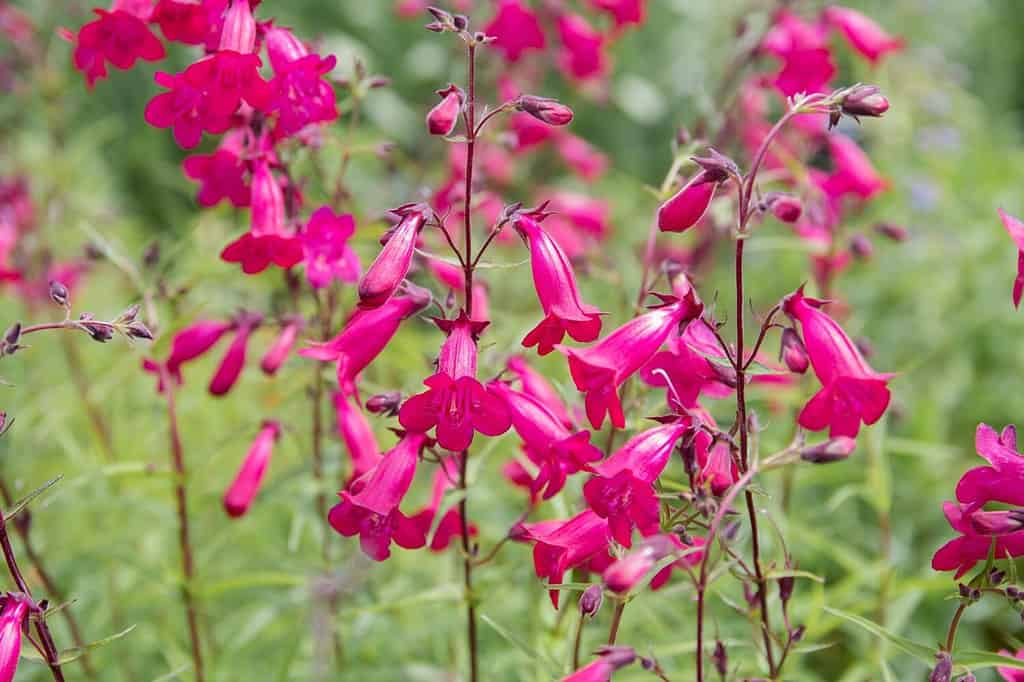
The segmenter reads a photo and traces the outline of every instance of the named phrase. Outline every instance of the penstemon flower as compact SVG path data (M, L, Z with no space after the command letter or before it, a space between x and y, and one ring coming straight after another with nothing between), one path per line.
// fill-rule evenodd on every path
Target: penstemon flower
M825 21L840 31L854 49L872 64L876 64L889 53L903 49L906 41L891 36L875 22L863 14L848 8L837 6L832 6L825 9L822 15Z
M225 493L223 502L226 511L230 517L240 517L246 514L259 490L273 452L273 448L280 435L281 427L275 420L264 421L260 431L253 442L235 478Z
M292 352L298 336L304 325L302 318L296 317L287 321L272 345L266 352L261 361L260 368L265 374L272 376L277 372Z
M448 548L454 539L462 534L461 522L457 508L449 508L438 521L437 517L445 494L456 487L458 477L460 454L440 458L438 468L434 475L433 488L429 504L422 510L413 516L412 520L420 525L425 537L429 534L430 529L434 526L434 532L429 544L430 551L441 552ZM477 535L477 529L474 524L469 526L469 535Z
M494 38L494 46L502 53L508 62L518 62L525 52L532 50L543 50L546 46L546 40L538 18L522 0L499 0L495 17L482 29L485 34Z
M333 88L325 77L335 67L336 59L333 55L323 58L309 52L308 48L288 29L272 26L266 32L265 37L268 56L275 74L269 85L270 97L267 107L270 112L277 112L278 118L275 134L286 136L294 135L309 125L333 122L339 117Z
M322 206L312 214L301 235L307 279L313 288L324 288L335 280L347 283L353 283L359 280L361 266L358 256L348 243L355 231L355 221L351 214L336 215L329 206Z
M535 571L538 578L547 579L549 585L559 585L566 570L585 564L597 554L606 552L610 538L607 520L588 509L565 521L547 523L543 526L525 524L528 540L534 542L533 556ZM559 590L550 589L549 594L552 605L557 609L559 601Z
M437 91L438 96L442 98L440 102L431 109L426 118L428 132L433 135L448 136L454 131L462 110L464 96L460 88L451 84L445 89Z
M426 221L428 208L424 205L406 205L392 211L401 217L400 222L382 237L383 247L360 281L358 290L361 308L376 308L387 302L398 288L410 269L414 252L419 234Z
M133 0L114 0L109 11L98 8L93 10L99 18L81 27L77 36L69 33L64 36L74 44L73 61L75 68L82 72L90 89L97 81L107 77L107 62L119 69L126 70L132 68L138 59L157 61L163 59L166 53L163 45L146 24L150 21L153 9L150 3Z
M13 682L16 673L21 652L22 632L29 612L30 602L23 594L8 593L3 598L3 606L0 612L0 682Z
M1013 283L1012 298L1015 307L1019 308L1024 288L1024 223L1007 213L1002 209L998 209L1001 220L1006 230L1017 248L1017 273Z
M351 466L350 480L356 480L375 466L381 460L381 454L373 431L364 414L344 392L340 391L335 393L333 401L335 406L338 432L347 449Z

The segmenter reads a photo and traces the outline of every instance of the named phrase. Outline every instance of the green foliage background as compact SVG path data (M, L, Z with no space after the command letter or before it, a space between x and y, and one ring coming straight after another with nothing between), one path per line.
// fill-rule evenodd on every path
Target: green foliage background
M763 499L801 567L825 579L799 582L793 617L809 629L786 680L925 680L925 664L823 610L827 606L879 619L892 631L927 645L942 638L954 607L952 578L929 570L930 554L952 535L939 508L962 471L976 464L972 436L979 420L1000 427L1021 417L1022 322L1009 303L1015 255L994 208L1023 213L1019 9L1012 0L850 2L908 40L910 47L874 72L840 48L843 82L877 82L893 104L887 117L863 126L869 154L893 186L847 226L852 233L883 219L907 225L913 238L905 244L876 243L876 257L844 274L838 287L852 310L845 326L872 341L874 367L893 372L894 408L884 422L864 433L856 455L843 464L797 471L789 515L779 514L782 475L765 476ZM460 576L456 555L398 551L386 564L369 565L351 541L335 538L329 563L320 558L321 521L314 512L315 489L308 474L310 364L295 357L274 381L250 367L228 399L214 399L203 390L219 354L188 367L180 402L198 552L199 587L212 640L213 680L454 680L464 663ZM32 338L32 348L3 362L0 403L17 421L0 443L0 471L24 493L58 474L65 478L32 506L33 538L91 640L137 625L133 633L93 654L103 680L192 679L178 590L180 578L163 406L139 364L147 349L50 334ZM199 212L169 133L147 127L141 112L154 91L151 63L114 75L90 93L70 66L69 48L51 29L86 22L87 2L15 1L39 21L48 50L27 91L0 96L0 173L26 172L40 209L40 237L66 258L97 237L133 262L154 239L162 245L162 264L142 277L189 290L176 306L161 306L159 328L166 333L200 316L226 316L241 306L264 307L279 281L272 275L244 279L213 256L248 218L227 208ZM674 128L708 115L713 91L735 47L736 20L765 21L766 1L651 0L650 21L615 45L610 102L598 105L551 73L542 94L560 97L578 112L572 128L610 156L613 170L592 187L561 178L558 183L605 197L614 205L615 236L583 284L587 298L611 313L609 325L625 320L640 279L636 254L656 204L645 186L658 184L670 162ZM389 2L264 1L262 11L322 42L346 71L355 55L394 84L370 95L356 144L397 143L393 167L370 155L358 157L349 173L362 256L372 256L381 210L408 200L442 173L444 143L422 134L422 116L440 86L459 77L461 66L452 43L392 14ZM534 576L528 547L513 545L478 573L484 680L542 681L564 674L575 614L559 618ZM661 593L644 593L627 608L620 640L657 657L673 680L691 679L693 645L692 589L679 577ZM474 454L470 507L486 549L520 514L522 500L499 476L517 441L510 435ZM783 226L766 222L750 245L750 289L756 307L763 310L806 278L806 254ZM219 500L260 421L274 415L287 425L265 487L249 516L228 520ZM527 272L521 268L502 272L493 296L494 328L482 365L492 372L537 317ZM370 370L366 389L416 389L440 340L427 324L413 323ZM1020 617L993 599L968 610L959 641L968 650L1011 647L1021 632ZM741 596L728 579L714 589L712 628L729 644L732 663L751 676L758 670L745 621L729 613ZM116 269L100 262L89 276L74 306L109 318L138 298L137 289ZM84 366L88 396L112 427L113 451L106 456L69 373L75 355ZM322 672L330 652L323 634L333 590L344 643L345 671ZM791 413L760 403L766 454L791 437ZM56 318L59 310L27 309L9 295L0 302L0 320ZM699 286L705 299L732 295L725 268ZM335 438L328 445L329 481L340 479L345 455ZM610 615L608 607L585 632L585 647L600 644ZM579 482L540 515L571 514ZM344 136L344 119L328 136L327 168ZM563 363L553 357L543 363L571 396ZM18 679L46 680L44 667L25 661ZM881 550L880 518L891 521L891 557ZM429 476L421 472L410 509L426 500ZM781 560L781 546L769 529L769 556ZM169 61L180 68L191 58L174 49ZM523 253L507 250L494 258L515 263ZM652 679L637 668L615 679ZM264 331L252 355L270 343ZM58 622L57 640L70 641ZM154 350L166 352L167 334Z

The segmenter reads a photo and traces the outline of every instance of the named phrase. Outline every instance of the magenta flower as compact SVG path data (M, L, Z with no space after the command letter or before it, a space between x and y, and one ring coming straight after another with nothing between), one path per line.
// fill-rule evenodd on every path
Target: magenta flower
M713 362L710 358L725 358L722 348L712 331L705 324L689 324L681 334L669 336L666 350L657 352L642 370L640 375L644 382L652 386L664 386L668 389L666 395L669 408L676 411L699 408L698 401L702 394L712 398L724 398L731 394L735 381L730 382L726 367Z
M244 148L244 131L234 131L226 134L217 150L210 154L200 154L186 157L183 163L183 171L187 177L200 183L197 200L201 206L211 207L227 198L236 208L250 205L250 190L245 181L245 164L241 159Z
M888 182L877 173L866 154L853 140L843 134L831 134L828 139L830 152L833 160L834 170L825 180L821 186L830 197L839 197L850 193L867 201L888 187Z
M165 365L171 374L180 377L180 368L183 364L199 357L208 351L229 331L235 328L234 322L227 322L208 320L200 320L176 333L172 340L170 353Z
M439 328L448 334L439 354L436 373L424 381L429 390L411 397L401 406L398 421L408 430L425 432L435 427L437 442L441 447L454 452L466 450L472 442L474 431L490 436L499 436L511 427L510 417L502 401L489 389L485 389L476 378L477 360L477 346L476 339L487 323L471 321L463 311L456 320L434 320Z
M674 569L690 572L692 568L699 565L703 558L705 541L704 537L692 536L688 538L690 544L684 544L674 533L664 536L675 545L678 552L682 554L680 558L656 573L649 584L652 591L659 590L667 584Z
M196 45L204 43L209 31L209 10L203 3L186 0L159 0L153 12L152 21L158 24L165 38L170 41L180 42L185 44Z
M522 392L538 400L567 428L572 428L574 422L556 390L541 373L531 367L523 356L516 355L508 357L506 368L518 378Z
M558 153L571 171L584 180L593 181L601 177L607 169L608 165L607 157L581 137L569 134L562 134L556 140Z
M355 231L355 221L351 214L336 215L329 206L322 206L313 213L301 235L307 278L311 286L318 288L326 287L334 280L350 283L358 281L361 268L358 256L348 243Z
M336 362L339 386L349 394L354 388L355 379L380 353L396 333L401 322L418 312L428 305L431 299L429 292L418 287L408 287L406 295L394 297L381 307L370 310L358 310L350 318L340 333L332 339L323 343L314 343L299 352L301 356L323 361Z
M1024 514L1024 510L1015 510L1015 522L1009 524L998 518L986 518L990 514L1001 514L997 512L985 512L971 506L964 506L951 502L944 502L943 510L952 528L961 534L936 551L932 559L932 569L939 571L957 570L953 579L958 579L978 563L986 561L994 544L996 559L1003 559L1024 556Z
M673 554L680 549L679 539L669 535L654 535L646 538L638 548L612 564L602 573L602 580L609 591L618 594L625 594L633 590L640 582L654 567L661 560Z
M517 62L524 52L532 49L541 50L546 47L546 40L538 18L521 0L500 0L495 17L482 29L485 34L494 38L493 46L502 52L508 62Z
M559 66L569 77L579 80L586 80L603 76L607 70L607 61L604 51L604 36L590 25L582 16L572 13L560 14L557 20L557 27L562 46L559 56Z
M697 433L696 464L698 469L694 482L696 486L707 486L716 497L725 493L739 478L738 469L732 457L732 452L728 443L720 441L710 444L711 437L705 432Z
M607 412L613 425L619 428L625 428L625 420L617 388L628 378L646 364L673 332L701 314L703 307L692 291L683 299L662 295L663 303L657 308L628 322L590 347L579 349L558 345L557 349L568 357L570 371L577 389L585 393L586 414L594 428L600 428Z
M531 526L528 538L535 543L533 553L535 571L538 578L547 579L549 585L557 585L561 583L565 571L584 564L595 555L607 550L610 539L607 520L600 517L592 510L588 509L565 521L549 523L545 527ZM557 610L559 598L559 591L551 589L548 594L553 605Z
M524 347L537 346L539 355L548 354L561 342L566 334L578 342L591 342L599 336L601 328L600 311L595 307L585 303L581 300L572 266L564 252L555 240L548 235L532 215L521 214L513 221L513 226L528 245L535 288L545 317L521 342Z
M97 80L107 78L106 62L121 70L130 69L138 59L157 61L164 58L166 53L163 45L146 25L150 18L148 10L123 0L115 0L110 11L98 8L92 10L99 18L81 27L77 35L72 41L75 45L72 57L75 68L84 74L89 88L93 88Z
M612 537L621 545L630 548L634 526L645 537L657 533L660 527L659 522L660 503L655 494L653 483L666 467L676 444L692 427L687 420L649 429L637 434L605 460L592 469L597 474L584 485L583 492L588 505L600 516L607 519Z
M998 666L996 669L1005 682L1024 682L1024 670L1013 668ZM1012 657L1019 659L1024 659L1024 649L1020 649L1016 654L1004 649L999 651L1000 655Z
M432 135L449 136L454 130L463 107L463 95L461 89L451 83L447 88L437 91L438 96L443 99L431 109L426 118L428 132Z
M883 415L891 396L886 382L894 375L877 373L867 363L856 346L837 323L819 309L825 302L805 297L802 287L783 300L783 311L801 325L803 340L812 367L823 388L808 402L798 416L798 424L812 431L820 431L828 427L830 437L843 436L856 437L862 422L868 425L873 424Z
M421 204L403 206L393 211L401 216L401 221L381 238L381 242L384 246L359 283L360 308L376 308L389 300L408 273L420 231L426 223L428 207Z
M4 597L2 610L0 610L0 682L12 682L16 673L20 657L22 638L22 633L29 611L30 603L27 597L19 593L9 593Z
M380 461L375 467L353 483L351 489L339 492L340 502L329 511L328 521L335 530L346 537L359 535L362 551L374 561L385 561L390 555L390 545L392 541L407 549L423 547L426 541L424 531L417 522L401 513L399 507L413 480L420 451L429 439L422 433L407 433Z
M276 421L268 420L263 422L261 429L252 444L235 478L225 493L223 502L227 514L234 518L241 517L247 512L259 490L271 457L274 445L280 435L280 426Z
M609 13L614 20L616 28L621 29L629 24L642 25L646 19L646 0L590 0L590 4L596 9Z
M523 441L525 454L538 468L538 473L528 482L531 496L549 499L564 488L567 476L590 468L588 464L602 459L601 451L590 443L590 432L584 431L573 432L537 398L514 390L503 382L494 381L487 388L502 401L508 413L512 426Z
M419 524L425 536L427 536L439 512L444 496L447 491L455 488L459 477L459 463L461 454L441 458L438 468L434 475L432 494L430 502L424 509L412 516L412 520ZM436 524L436 528L429 545L430 551L439 552L448 548L454 538L462 535L461 519L456 506L451 506ZM468 528L470 536L476 535L478 529L472 524Z
M286 321L278 336L262 358L260 368L266 375L273 376L290 355L299 334L303 327L303 321L301 317L295 317Z
M989 466L976 467L966 472L957 485L956 496L958 501L972 508L978 508L991 501L996 501L1011 505L1024 506L1024 459L1017 451L1016 430L1014 426L1007 426L1001 433L997 433L993 428L985 424L979 424L976 433L976 452L989 462Z
M687 182L678 192L659 207L657 217L659 231L682 232L694 226L705 214L713 199L717 186L724 179L720 175L703 169Z
M596 199L583 194L560 191L552 194L550 201L551 210L559 216L563 216L577 229L598 241L603 240L609 236L612 230L610 211L610 207L607 201Z
M832 6L825 9L823 15L824 20L841 32L852 48L873 64L877 64L884 56L890 52L901 50L905 45L905 40L891 36L875 22L863 14L848 8L837 6Z
M522 95L516 99L516 108L528 114L534 118L548 125L558 127L567 125L574 119L574 114L571 108L554 99L530 95Z
M622 668L634 663L637 657L635 652L632 648L620 646L606 646L599 650L599 659L583 667L560 680L560 682L611 682L613 673Z
M163 72L157 72L154 77L157 84L169 90L153 97L146 106L144 114L146 122L157 128L171 128L174 139L178 145L185 149L191 149L199 144L204 130L214 134L222 133L231 127L230 115L218 115L212 111L204 90L191 84L183 74L170 74Z
M351 469L350 480L355 480L374 467L381 460L381 454L371 426L363 413L354 402L350 401L342 391L335 392L334 399L338 432L348 452L351 463Z
M1012 295L1014 306L1018 309L1024 290L1024 223L1007 213L1002 209L998 209L998 212L1005 228L1016 246L1018 250L1017 274L1014 281Z
M333 55L323 58L309 52L306 46L288 29L272 26L266 32L266 42L267 50L275 75L270 84L271 98L269 110L278 112L279 116L276 132L284 136L294 135L308 125L334 121L338 116L334 90L324 76L334 68L337 60Z
M285 226L285 202L284 193L278 181L274 176L266 159L260 159L254 165L251 196L251 229L235 241L225 247L220 256L225 262L240 263L245 274L257 274L273 264L284 269L292 267L303 259L302 243L298 236L288 231Z
M802 92L811 93L823 91L836 71L827 42L824 27L809 24L791 11L784 9L776 13L772 27L762 40L761 49L779 58L784 64L774 80L775 87L786 97Z
M243 314L238 321L236 327L236 336L225 353L209 385L210 395L221 396L229 392L237 381L244 366L246 357L248 343L252 333L261 322L261 317L256 314Z

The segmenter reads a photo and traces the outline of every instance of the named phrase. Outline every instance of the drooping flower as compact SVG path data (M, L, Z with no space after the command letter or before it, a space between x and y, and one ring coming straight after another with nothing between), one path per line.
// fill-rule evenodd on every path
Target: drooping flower
M303 249L299 237L287 229L285 215L285 199L283 190L270 168L269 162L265 158L257 160L253 172L251 199L251 229L235 241L225 247L221 254L221 259L230 263L240 263L245 274L257 274L273 264L284 269L291 268L303 259Z
M590 0L590 4L597 9L609 13L613 18L617 29L621 29L630 24L639 25L643 24L646 18L646 0Z
M566 75L577 80L587 80L603 76L607 70L607 60L604 50L604 36L590 25L583 16L572 13L564 13L557 18L557 27L562 46L559 56L559 65Z
M574 119L574 114L571 108L552 98L542 97L531 95L522 95L516 99L516 106L517 110L525 112L534 118L548 125L558 127L567 125Z
M3 606L0 612L0 681L7 682L13 682L20 658L22 638L22 631L29 612L30 603L27 597L19 593L7 593L3 599Z
M339 492L340 502L329 511L328 521L335 530L346 537L359 535L362 551L374 561L385 561L390 555L390 545L392 541L407 549L423 547L427 539L420 525L400 512L399 507L413 480L420 451L428 440L424 433L406 433L375 467L353 483L350 489Z
M617 646L605 646L598 651L599 658L560 680L560 682L611 682L613 673L622 668L634 663L637 657L635 652L631 647Z
M231 322L208 320L200 320L176 333L172 340L170 353L166 363L168 369L172 374L179 375L181 365L204 354L209 350L229 331L233 329L235 325Z
M351 469L350 480L356 480L376 465L382 457L372 429L364 414L353 401L349 399L343 391L337 391L334 396L338 432L347 449L351 463Z
M659 426L639 433L626 442L622 447L593 469L596 475L583 486L583 493L588 505L601 517L608 519L610 534L620 544L629 548L632 543L632 531L635 526L643 536L651 536L659 531L660 502L656 496L653 484L667 465L676 444L692 427L688 421L682 420L671 424Z
M549 585L557 585L561 583L565 571L585 563L595 555L606 550L610 539L607 520L600 517L593 510L587 509L568 520L548 523L542 527L537 525L523 524L527 529L529 539L534 542L533 556L535 571L538 578L547 579ZM550 589L549 596L554 607L558 608L559 590Z
M431 528L437 524L429 545L431 551L439 552L447 549L454 538L462 535L461 519L457 508L453 506L446 510L440 520L436 520L446 492L456 487L459 476L459 462L462 455L454 455L441 458L435 475L430 503L421 511L412 516L412 520L419 524L426 538ZM471 536L476 535L477 529L473 524L468 529Z
M1017 274L1014 281L1012 293L1012 299L1015 307L1019 308L1020 303L1024 289L1024 223L1007 213L1002 209L998 209L999 214L1003 224L1017 248L1018 252L1017 265Z
M413 286L407 286L407 294L390 298L386 304L371 310L357 310L350 318L340 333L331 340L321 343L314 343L298 352L301 356L328 362L336 362L339 386L349 394L354 390L354 382L359 373L376 358L393 337L402 321L410 317L428 305L431 299L429 291Z
M594 428L601 428L606 412L616 428L625 428L625 420L617 388L628 378L646 364L673 332L701 314L703 307L691 290L683 299L664 295L659 307L626 323L590 347L580 349L557 345L558 350L568 357L570 371L577 389L585 393L585 404L587 415Z
M519 355L509 356L506 365L507 369L515 375L520 382L522 392L538 400L567 428L571 428L574 422L556 390L541 373L529 366L525 358Z
M712 494L718 496L724 494L739 478L739 473L732 456L732 452L729 444L722 441L710 442L710 437L706 432L702 432L697 435L696 459L697 471L694 482L698 486L706 486L710 489Z
M210 395L221 396L229 392L236 382L240 375L245 363L248 343L252 333L259 325L262 319L259 314L242 314L236 324L235 330L236 336L225 353L209 385Z
M718 184L724 179L722 175L703 169L687 182L678 192L659 207L657 214L658 230L672 232L682 232L694 226L705 214L712 201Z
M833 159L834 171L825 180L822 187L830 197L840 197L847 194L851 194L866 200L873 197L888 187L888 182L877 173L864 151L850 138L841 134L833 134L828 137L829 149Z
M503 402L509 416L512 426L523 441L525 454L538 468L538 472L529 482L531 495L549 499L564 487L567 476L589 468L589 464L601 460L602 452L590 443L590 433L586 431L572 431L537 398L512 389L505 382L495 381L488 386L489 390Z
M298 336L303 327L303 321L301 317L293 317L286 322L274 342L262 358L260 367L264 373L271 376L275 374L291 353Z
M705 324L689 324L682 333L670 335L666 350L657 352L640 372L643 381L652 386L664 386L668 389L666 395L669 408L675 411L697 408L700 395L712 398L724 398L731 394L735 386L734 372L724 365L713 362L711 358L725 359L721 346L713 333Z
M309 125L334 121L338 116L335 94L331 84L323 77L335 67L336 59L333 55L323 58L309 52L306 46L287 28L272 26L266 31L266 43L268 55L275 74L269 86L270 94L269 110L277 112L279 117L275 131L280 136L292 136Z
M187 0L159 0L153 11L152 21L158 24L164 36L167 40L193 45L204 44L209 31L209 10L204 3Z
M1012 505L1024 506L1024 459L1017 451L1016 428L1008 425L1000 434L986 424L979 424L976 433L976 452L989 462L989 466L976 467L965 473L957 485L956 492L957 500L968 507L978 508L991 501Z
M384 304L394 293L407 274L411 264L419 233L426 221L428 208L424 205L406 205L393 211L401 217L401 221L384 235L381 241L384 246L359 283L360 308L374 308Z
M204 131L215 134L224 133L231 125L230 116L213 113L203 88L190 84L183 74L171 74L163 72L157 72L154 77L157 84L169 90L153 97L146 106L144 114L146 122L157 128L171 128L175 142L184 149L190 149L198 145Z
M482 30L485 34L494 38L493 46L502 52L509 63L518 61L523 53L533 49L542 50L546 45L545 37L538 18L521 0L500 0L495 16Z
M961 535L948 542L936 551L932 559L932 569L939 571L957 570L953 579L958 579L979 562L984 562L993 550L996 560L1024 556L1024 510L1016 510L1016 522L995 524L993 519L986 518L987 514L1000 514L1000 512L985 512L973 505L965 506L951 502L944 502L943 509L950 526Z
M875 21L859 12L842 6L830 6L825 9L823 17L826 22L840 31L849 43L852 48L873 64L877 64L888 53L901 50L905 45L905 40L888 35Z
M329 206L322 206L312 214L301 235L307 279L313 288L323 288L335 280L348 283L353 283L359 280L361 267L358 256L348 243L355 231L355 222L353 216L349 214L336 215Z
M450 84L447 88L436 91L441 101L430 110L426 118L428 132L432 135L449 136L454 130L463 107L463 93L457 86Z
M96 81L107 77L107 61L118 69L129 70L138 59L157 61L164 58L166 53L163 45L146 24L150 19L151 8L128 0L115 0L109 11L98 8L92 10L99 18L81 27L77 36L70 36L75 46L73 53L73 65L85 75L88 87L92 89Z
M783 308L787 315L800 323L804 342L811 365L823 388L807 403L798 416L798 424L812 431L820 431L828 427L830 436L856 436L862 423L872 425L883 415L891 396L886 382L894 375L878 373L869 366L856 346L837 323L820 309L824 302L806 297L802 287L783 300Z
M601 328L600 311L594 306L584 303L580 296L572 266L564 252L555 240L545 232L538 221L530 215L521 214L513 221L513 226L528 245L535 288L545 317L522 341L523 347L537 346L539 355L550 353L563 339L566 334L578 342L591 342L599 336Z
M244 459L232 483L224 494L223 504L228 515L235 518L243 516L249 509L259 490L271 457L274 445L280 435L280 425L276 421L268 420L263 422L261 428Z
M245 135L244 131L233 131L225 135L217 149L211 154L199 154L186 157L183 163L183 170L187 177L200 183L197 200L201 206L212 207L224 199L228 199L236 208L250 205L250 190L245 181L245 164L242 160Z
M775 77L774 86L786 97L802 92L811 93L823 91L837 70L828 47L825 31L821 26L809 24L788 9L782 9L776 13L772 26L761 42L760 49L774 55L784 62L780 71Z
M489 389L485 389L476 378L477 360L477 338L487 323L471 321L463 310L456 320L434 320L438 327L448 335L439 354L437 372L423 381L429 390L411 397L402 405L399 414L399 421L405 429L425 432L436 427L436 440L441 447L454 452L464 451L472 443L474 431L491 436L501 435L511 427L510 417L502 401Z
M677 539L672 536L656 534L646 538L638 548L615 562L604 571L601 578L608 590L617 594L625 594L633 590L658 562L676 552L679 548Z

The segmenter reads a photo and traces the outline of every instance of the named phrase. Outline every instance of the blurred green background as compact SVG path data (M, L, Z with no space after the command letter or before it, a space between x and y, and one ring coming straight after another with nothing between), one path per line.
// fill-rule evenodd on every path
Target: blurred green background
M846 329L871 341L875 368L893 373L894 406L883 422L862 434L857 454L843 464L798 470L788 515L779 514L782 475L764 477L765 502L800 567L823 577L826 583L798 582L793 619L807 624L806 652L791 661L786 680L926 680L926 666L822 610L829 606L864 615L915 641L932 645L946 634L955 583L928 567L932 552L953 535L940 510L962 472L978 463L972 447L978 421L1001 427L1021 416L1022 322L1009 303L1015 255L994 209L1022 214L1024 15L1013 0L849 2L910 44L874 71L840 47L840 84L861 81L880 84L893 106L884 119L863 125L865 148L892 188L844 227L859 233L881 219L907 226L913 236L903 245L876 240L875 257L846 271L836 287L850 308ZM460 571L456 555L401 551L379 566L363 560L354 541L335 537L330 562L323 562L309 466L309 362L296 358L272 381L250 366L228 398L211 398L204 389L219 354L187 367L185 388L179 395L206 628L209 635L212 680L456 680L464 666ZM65 478L32 506L32 538L92 641L136 624L134 632L92 654L103 680L190 679L186 633L178 597L180 575L163 406L139 364L148 349L51 334L32 338L32 348L2 362L0 404L17 422L0 443L0 473L23 494L58 474ZM154 91L152 63L114 72L91 93L70 66L70 48L53 30L87 22L87 3L26 0L12 3L37 19L46 56L17 92L0 94L0 175L27 174L39 209L38 238L60 257L74 257L91 241L134 263L154 240L161 245L161 264L140 273L144 286L188 289L173 305L160 305L158 354L166 352L168 333L201 316L228 316L241 306L266 309L280 283L275 273L247 279L212 256L247 222L247 214L222 207L200 212L179 166L184 155L167 133L147 126L141 112ZM540 94L559 97L577 111L573 130L609 155L612 170L592 186L564 177L549 182L610 200L616 232L582 284L588 300L611 312L609 325L625 321L639 281L637 253L656 205L646 186L659 184L670 163L675 128L716 118L711 97L734 50L737 21L764 22L774 2L651 0L648 24L617 41L607 103L594 101L552 72ZM443 176L444 143L423 134L422 118L437 90L463 71L453 42L397 17L387 2L264 1L260 11L338 55L341 74L358 58L393 84L368 96L359 143L395 142L394 162L359 156L348 174L364 263L372 256L382 210L412 199ZM514 545L478 572L484 680L542 681L564 674L575 613L559 618L534 576L529 547ZM663 592L642 594L627 608L619 640L658 658L672 680L692 679L693 591L679 574ZM807 278L805 253L785 228L768 221L750 244L748 283L756 309L764 310ZM521 496L501 479L500 468L518 444L508 435L476 453L470 507L486 551L522 510ZM262 418L273 416L287 425L263 490L249 515L232 522L219 501ZM494 372L537 316L528 271L519 267L493 287L493 328L480 373ZM411 322L368 373L365 391L417 388L441 339L427 324ZM95 264L75 298L75 309L108 318L138 299L138 288L107 260ZM1011 648L1021 630L1019 616L994 599L969 609L958 641L968 649ZM742 597L733 581L722 580L711 598L712 625L745 675L756 674L747 623L730 609ZM792 416L760 401L765 453L788 441ZM0 320L56 320L58 308L25 307L13 293L0 301ZM324 624L334 617L341 626L345 668L325 671L331 653ZM698 284L705 300L732 297L728 266ZM579 480L539 517L567 516L578 498ZM327 448L329 481L340 479L345 452L333 433ZM584 634L587 650L602 642L610 615L608 606ZM105 448L87 414L94 408L111 427L111 448ZM552 357L542 363L572 396L563 362ZM409 508L417 508L429 495L429 476L421 472ZM18 680L46 680L44 667L24 661ZM502 65L493 58L483 70L487 93ZM168 63L183 68L192 53L173 47ZM776 533L766 530L769 557L782 557ZM328 145L344 138L345 116L327 135ZM891 549L882 547L880 520L891 523ZM393 442L383 421L374 419L382 445ZM263 331L250 352L254 358L271 340ZM654 679L637 668L615 679ZM503 251L495 259L518 262L523 252ZM649 414L662 399L651 393ZM60 622L56 639L69 641Z

